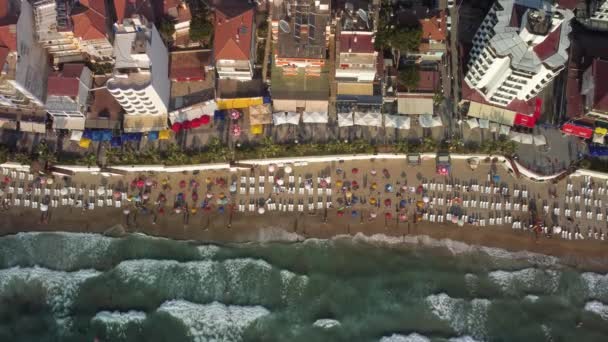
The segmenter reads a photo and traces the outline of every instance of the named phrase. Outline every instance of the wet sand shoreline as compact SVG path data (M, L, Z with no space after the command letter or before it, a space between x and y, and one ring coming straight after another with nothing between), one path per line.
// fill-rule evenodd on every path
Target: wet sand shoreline
M141 215L130 214L128 220L119 208L102 208L92 211L85 211L75 208L55 208L50 214L49 223L40 223L40 211L26 208L12 209L0 212L0 236L26 232L62 231L67 232L96 233L117 236L130 233L141 233L152 236L206 243L235 243L279 241L294 242L310 238L329 239L339 236L364 236L390 240L391 245L398 244L400 237L405 244L419 243L448 249L459 242L468 245L473 249L480 247L498 248L511 252L528 252L557 257L562 264L584 271L608 273L608 253L604 242L596 240L567 240L540 236L537 240L532 232L515 230L505 225L488 227L471 226L459 227L453 224L434 223L426 221L416 223L378 220L374 221L355 219L342 220L336 217L335 210L328 210L326 223L322 214L313 215L296 213L275 213L268 215L258 215L247 213L201 213L190 217L187 225L182 214L170 214L158 216L154 224L153 214ZM453 246L457 249L463 246Z

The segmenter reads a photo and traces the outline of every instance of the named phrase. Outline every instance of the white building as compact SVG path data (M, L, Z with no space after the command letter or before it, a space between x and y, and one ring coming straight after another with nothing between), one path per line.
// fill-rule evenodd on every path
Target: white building
M608 25L608 1L606 0L600 0L596 2L596 6L597 6L595 10L592 14L590 18L590 19L592 23L596 22L596 24L603 24L603 27L604 26Z
M574 15L571 11L559 9L542 0L499 0L495 2L473 38L473 47L470 53L469 70L465 78L467 85L481 94L487 102L500 106L507 106L515 99L527 101L534 97L564 68L568 58L570 23Z
M168 51L154 25L146 22L144 18L125 18L122 24L115 24L114 56L116 60L113 75L107 82L107 88L126 112L125 125L129 122L142 127L125 127L125 131L135 131L139 129L143 131L156 129L164 116L166 122L170 92L170 82L168 76ZM136 124L136 120L129 116L140 116L141 121ZM154 121L153 127L147 125ZM159 118L149 118L155 116Z
M375 78L377 69L376 65L378 54L374 49L374 41L373 32L341 31L339 38L340 45L339 49L338 62L336 68L336 78L338 81L373 82Z
M89 93L92 83L92 76L91 71L83 64L64 64L63 69L58 72L53 72L49 74L48 81L46 103L46 109L48 113L53 119L53 129L69 129L84 130L85 126L85 118L87 101L89 97Z
M253 66L255 58L255 40L254 7L246 2L234 2L224 1L221 7L215 9L214 36L214 58L219 79L229 79L243 81L251 80L253 76Z

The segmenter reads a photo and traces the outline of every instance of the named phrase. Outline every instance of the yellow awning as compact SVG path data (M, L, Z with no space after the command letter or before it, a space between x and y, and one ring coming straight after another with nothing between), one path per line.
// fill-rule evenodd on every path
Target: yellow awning
M256 97L252 98L247 98L225 99L217 99L217 106L219 110L234 109L239 109L246 108L251 106L263 104L263 99L260 97Z
M88 148L90 146L91 140L92 139L85 138L81 138L79 142L79 146L82 148Z
M263 133L263 125L252 125L250 130L252 134L257 135L259 135Z
M160 131L159 132L159 140L168 140L170 138L171 134L171 130L162 130Z
M606 128L600 127L596 127L594 131L595 134L603 135L607 135L608 133L608 129Z

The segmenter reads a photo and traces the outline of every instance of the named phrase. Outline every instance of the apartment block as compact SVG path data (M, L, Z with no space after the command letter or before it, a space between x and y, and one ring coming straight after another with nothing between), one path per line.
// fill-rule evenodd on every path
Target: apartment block
M253 76L253 66L255 59L255 51L256 47L255 36L255 25L254 20L255 8L246 2L226 1L221 3L215 8L214 35L214 58L218 75L220 79L226 79L244 81L251 80Z
M92 73L84 64L78 63L64 64L61 71L54 71L49 73L48 78L47 94L45 107L53 122L52 128L57 129L82 130L85 128L85 118L89 93L92 83Z

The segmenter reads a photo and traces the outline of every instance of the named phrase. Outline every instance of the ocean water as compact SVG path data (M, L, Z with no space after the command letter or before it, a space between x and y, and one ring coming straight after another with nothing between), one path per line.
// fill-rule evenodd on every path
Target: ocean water
M608 341L608 275L578 272L562 265L554 258L526 253L511 253L495 249L474 247L451 241L437 241L426 238L340 237L330 240L307 240L300 242L267 242L227 245L204 245L139 235L111 238L90 234L56 233L24 233L0 238L0 341L255 341L463 341Z

